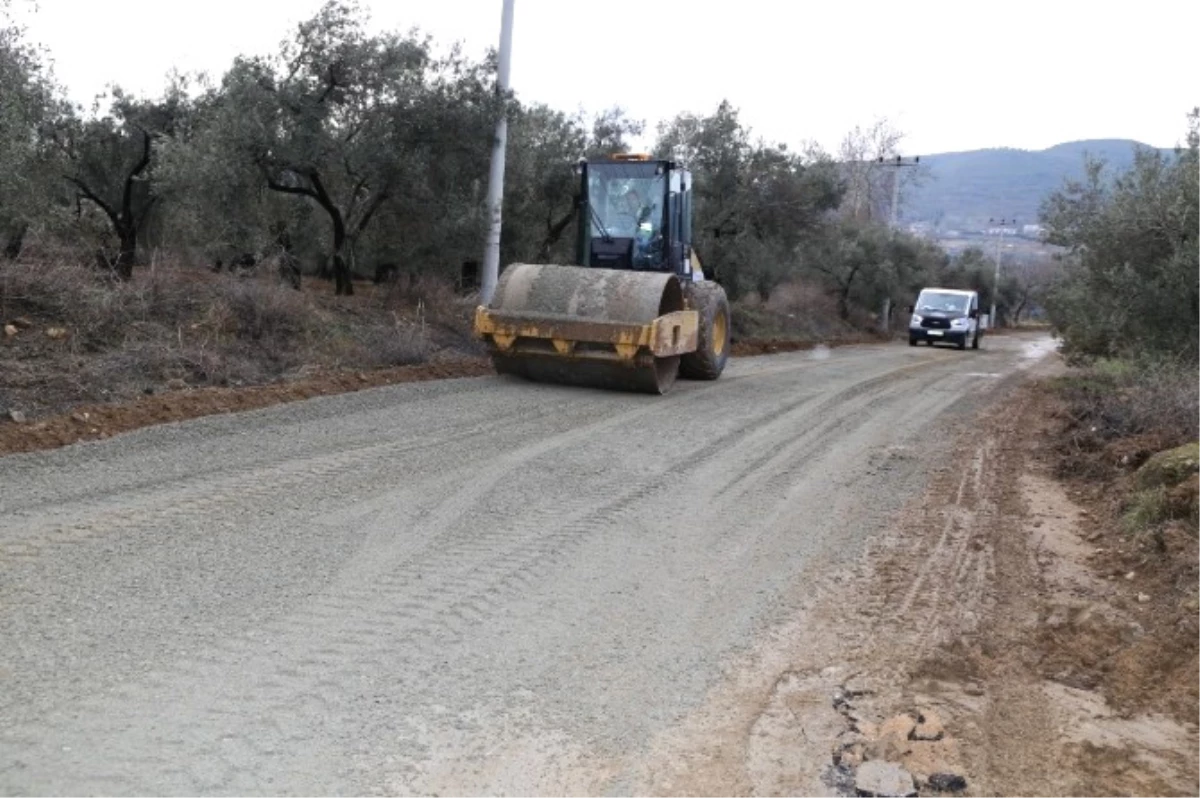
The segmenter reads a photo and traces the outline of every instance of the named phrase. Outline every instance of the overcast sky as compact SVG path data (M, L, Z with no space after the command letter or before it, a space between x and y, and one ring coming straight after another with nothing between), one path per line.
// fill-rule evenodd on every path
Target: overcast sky
M727 97L754 133L795 146L812 139L832 152L846 131L885 116L907 134L901 148L905 156L999 146L1040 149L1062 142L1090 138L1128 138L1167 148L1183 139L1186 111L1200 103L1200 83L1193 42L1200 27L1200 3L1195 0L1118 2L878 2L758 0L516 0L511 85L523 100L545 102L560 109L596 111L619 103L649 127L682 111L708 113ZM137 93L159 95L169 69L207 70L217 79L237 54L266 54L321 5L321 0L119 0L37 0L37 11L22 14L32 40L49 47L58 80L82 103L113 81ZM479 55L498 42L502 0L359 0L371 12L371 27L406 30L415 25L442 42L460 41Z

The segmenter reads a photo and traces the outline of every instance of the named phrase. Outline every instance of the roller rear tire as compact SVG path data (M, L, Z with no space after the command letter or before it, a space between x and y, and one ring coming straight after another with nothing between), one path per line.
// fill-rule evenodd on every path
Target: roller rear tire
M687 286L692 302L700 317L698 344L696 351L683 356L680 363L680 376L688 379L703 380L715 380L721 375L728 360L730 347L730 306L723 288L716 283L702 282Z

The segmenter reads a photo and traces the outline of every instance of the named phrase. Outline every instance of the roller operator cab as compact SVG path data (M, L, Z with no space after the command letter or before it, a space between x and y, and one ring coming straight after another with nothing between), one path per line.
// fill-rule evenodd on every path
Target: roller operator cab
M616 155L606 158L580 162L575 264L510 264L501 272L492 301L476 309L475 332L486 344L497 371L533 380L666 394L677 378L716 380L726 367L730 346L730 308L722 287L706 277L692 243L692 179L689 172L675 163L636 155Z
M982 330L979 324L979 297L976 291L939 288L925 288L920 293L914 305L907 308L912 314L909 325L909 345L915 346L922 341L930 345L937 343L951 343L964 350L968 344L974 349L979 349Z
M587 161L579 163L581 213L578 227L577 262L588 267L643 271L662 271L675 273L686 281L704 281L705 277L691 247L692 179L690 172L670 161L647 159L643 156L614 156L608 159Z

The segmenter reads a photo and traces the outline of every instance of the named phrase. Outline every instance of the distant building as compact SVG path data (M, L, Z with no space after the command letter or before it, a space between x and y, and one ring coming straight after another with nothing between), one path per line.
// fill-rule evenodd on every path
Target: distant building
M1027 224L1022 226L1021 231L1022 236L1033 238L1039 238L1046 232L1044 226L1039 224Z

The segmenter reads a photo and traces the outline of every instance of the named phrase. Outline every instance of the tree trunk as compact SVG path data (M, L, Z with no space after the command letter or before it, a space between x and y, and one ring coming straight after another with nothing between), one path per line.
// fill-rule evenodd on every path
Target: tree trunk
M20 222L17 226L10 234L4 249L4 258L11 260L15 260L19 255L23 248L24 239L29 227L28 223Z
M342 296L348 296L353 294L353 288L350 269L345 257L347 238L346 230L340 213L335 210L331 212L334 230L332 265L335 284L335 295Z
M335 295L343 295L348 296L353 295L353 289L350 269L345 259L342 254L339 252L334 254L333 263L333 268L335 283Z
M851 283L847 283L841 290L838 297L838 307L839 317L844 321L848 321L850 316L849 305L849 296L851 289Z
M121 226L119 231L120 247L114 266L117 275L121 280L126 281L131 280L136 257L137 234L135 226L127 223Z
M539 258L543 263L549 260L552 247L559 241L566 229L575 218L578 210L578 202L576 202L568 213L556 221L548 220L546 233L539 250Z

